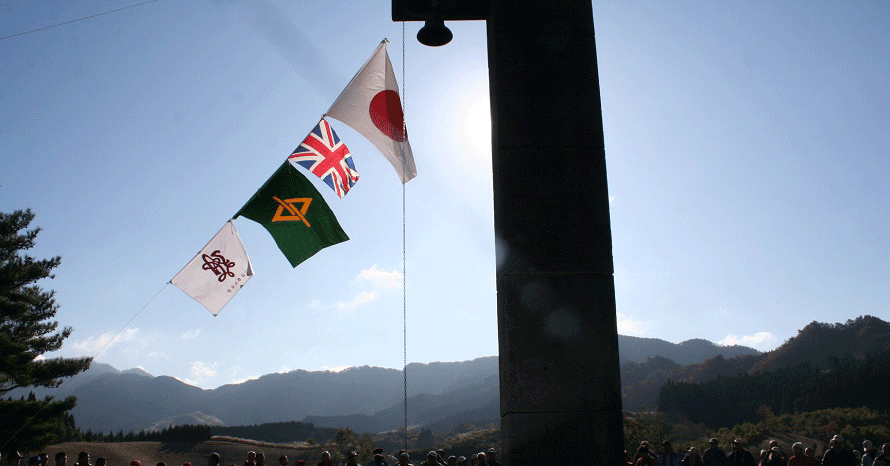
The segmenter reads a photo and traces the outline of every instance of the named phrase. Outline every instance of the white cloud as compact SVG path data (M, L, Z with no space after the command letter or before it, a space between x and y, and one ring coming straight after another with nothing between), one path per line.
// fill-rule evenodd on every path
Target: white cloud
M363 305L374 301L379 297L379 293L376 291L364 291L359 293L350 301L337 301L334 305L337 309L347 311L352 311Z
M126 329L118 334L113 332L109 332L96 336L91 336L79 341L73 342L73 347L88 354L96 354L103 349L108 349L120 343L130 341L134 339L140 329Z
M338 372L340 372L349 368L353 366L322 366L318 369L321 371Z
M648 326L643 321L635 320L620 312L617 312L617 329L619 334L633 336L640 336L648 330Z
M767 351L775 348L778 338L773 333L763 331L765 332L758 332L751 335L738 336L731 334L716 343L726 346L741 345L751 347L763 351Z
M194 339L198 337L202 329L200 328L193 330L185 333L181 335L181 339Z
M255 380L259 378L259 377L255 375L251 375L243 378L233 379L228 383L233 384L240 384L249 380Z
M215 368L218 364L209 365L201 361L193 361L191 364L190 373L191 377L197 380L206 379L216 377L217 373Z
M371 283L375 289L393 289L399 287L402 282L402 276L401 272L395 271L388 271L379 267L375 264L367 269L361 270L357 278Z
M163 352L155 351L153 351L148 353L148 357L169 360L170 356L167 354Z

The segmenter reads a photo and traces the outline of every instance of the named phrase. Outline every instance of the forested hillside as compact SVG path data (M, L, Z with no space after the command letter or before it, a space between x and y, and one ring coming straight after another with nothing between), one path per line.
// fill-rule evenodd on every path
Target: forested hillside
M890 377L890 324L868 315L842 324L810 324L782 346L760 358L722 361L717 358L682 370L687 371L686 378L678 375L660 390L658 406L662 412L682 414L691 421L715 427L758 421L766 412L778 415L832 408L867 406L882 411L890 410L890 399L886 395L886 384Z

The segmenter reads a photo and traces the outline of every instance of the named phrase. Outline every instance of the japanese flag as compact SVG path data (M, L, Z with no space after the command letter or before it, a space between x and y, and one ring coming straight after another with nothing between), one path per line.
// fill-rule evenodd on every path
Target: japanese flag
M330 108L326 114L350 126L372 142L392 164L404 184L416 176L416 169L412 151L407 137L397 81L386 50L386 39L377 48L371 57L353 78Z
M176 286L205 307L215 316L247 282L253 274L252 266L238 234L230 219L217 234L209 242L170 282Z

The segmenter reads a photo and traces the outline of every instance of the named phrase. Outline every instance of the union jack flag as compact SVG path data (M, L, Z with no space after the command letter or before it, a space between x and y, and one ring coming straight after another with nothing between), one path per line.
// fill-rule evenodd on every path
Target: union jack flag
M348 149L340 140L327 121L323 118L289 157L290 163L301 165L316 175L332 188L341 199L356 182L359 177Z

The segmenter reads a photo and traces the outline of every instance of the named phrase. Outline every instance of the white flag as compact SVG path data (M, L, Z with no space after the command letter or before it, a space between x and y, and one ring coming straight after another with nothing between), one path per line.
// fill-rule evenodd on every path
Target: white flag
M252 266L238 234L230 219L223 227L209 242L170 282L176 286L205 307L215 316L247 282L253 274Z
M397 81L386 50L385 39L377 48L372 56L353 78L330 108L326 114L350 126L372 142L391 163L404 184L416 176L416 169L412 151L407 137Z

